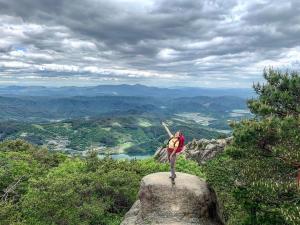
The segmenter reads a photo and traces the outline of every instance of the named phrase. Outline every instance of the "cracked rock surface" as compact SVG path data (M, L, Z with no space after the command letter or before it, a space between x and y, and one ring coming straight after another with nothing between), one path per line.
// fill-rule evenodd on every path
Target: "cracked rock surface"
M178 173L174 184L169 178L169 172L161 172L148 175L142 179L139 194L139 198L127 213L121 225L142 225L146 224L165 225L190 225L194 224L205 225L223 225L222 219L220 215L219 208L216 196L214 192L205 181L196 176L184 173Z

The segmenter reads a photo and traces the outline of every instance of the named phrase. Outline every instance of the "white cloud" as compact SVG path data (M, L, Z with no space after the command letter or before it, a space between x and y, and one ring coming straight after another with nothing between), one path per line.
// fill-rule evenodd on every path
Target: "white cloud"
M31 52L20 50L14 50L9 53L10 56L21 59L28 58L29 60L32 59L38 60L39 59L51 61L55 59L54 58L52 55L43 53L38 53Z
M6 62L0 62L0 69L1 67L8 68L12 68L21 69L31 67L31 64L25 63L18 61L8 61Z
M177 58L178 53L179 52L173 49L167 48L163 48L165 49L161 49L158 53L157 55L159 59L166 60L172 60Z
M89 41L78 40L74 39L64 39L62 42L62 43L64 46L64 47L68 48L83 49L87 49L96 50L96 48L97 48L95 44Z
M41 64L43 65L38 65L34 67L41 71L45 71L62 72L78 72L80 67L75 65L71 65L55 64Z

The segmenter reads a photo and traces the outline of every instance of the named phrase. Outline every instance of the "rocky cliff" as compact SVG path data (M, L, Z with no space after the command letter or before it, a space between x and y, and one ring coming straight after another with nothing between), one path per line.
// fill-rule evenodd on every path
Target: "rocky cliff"
M196 176L178 172L174 185L169 178L169 173L164 172L147 175L142 179L139 194L139 199L134 204L130 210L125 216L124 220L120 225L142 225L146 224L159 225L190 225L194 224L203 225L223 225L219 210L219 208L215 193L207 184L207 183Z
M216 156L219 153L223 151L226 146L227 145L231 142L232 138L233 137L227 137L229 138L221 139L212 139L210 140L206 139L194 140L186 144L184 152L182 154L188 159L194 160L198 162L200 164L202 164ZM168 161L167 156L167 152L161 147L159 148L158 148L154 156L158 161L162 162L166 162Z

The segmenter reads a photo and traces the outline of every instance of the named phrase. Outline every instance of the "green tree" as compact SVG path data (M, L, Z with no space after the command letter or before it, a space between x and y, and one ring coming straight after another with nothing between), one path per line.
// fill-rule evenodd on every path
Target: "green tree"
M249 107L255 118L232 124L233 128L234 141L232 147L226 151L235 160L233 169L235 188L233 192L235 197L243 206L248 213L248 217L244 221L245 224L300 224L300 194L296 179L300 164L300 78L299 73L293 72L282 72L267 68L264 72L265 83L253 85L258 97L247 102Z
M65 160L66 156L58 153L50 153L45 149L41 149L21 140L16 140L12 141L0 142L0 224L22 224L22 215L21 211L20 200L24 194L28 191L28 185L31 178L35 178L46 175L49 170Z

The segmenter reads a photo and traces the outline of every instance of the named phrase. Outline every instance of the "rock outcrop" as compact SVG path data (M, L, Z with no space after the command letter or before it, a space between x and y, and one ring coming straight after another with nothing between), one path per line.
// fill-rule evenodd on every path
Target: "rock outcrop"
M168 162L168 157L166 149L164 147L161 147L157 148L157 149L154 155L154 159L155 159L160 162L165 163L163 162Z
M223 225L219 210L218 204L215 193L207 184L207 183L196 176L178 172L174 185L169 178L169 173L164 172L147 175L142 179L139 194L139 198L125 216L124 220L120 225L143 225L147 224L158 225L192 225L196 224L201 225Z
M187 159L191 159L196 161L200 164L202 164L209 160L213 158L218 154L224 151L225 147L231 142L232 138L233 137L228 137L230 138L220 139L214 139L208 140L206 139L194 140L186 145L186 150L184 153Z
M229 138L221 139L212 139L210 140L206 139L194 140L186 144L184 152L182 154L188 159L194 160L198 162L200 164L202 164L216 156L216 155L224 150L226 146L227 145L231 142L232 138L233 137L227 137ZM154 156L159 162L168 162L167 153L162 147L158 148Z

